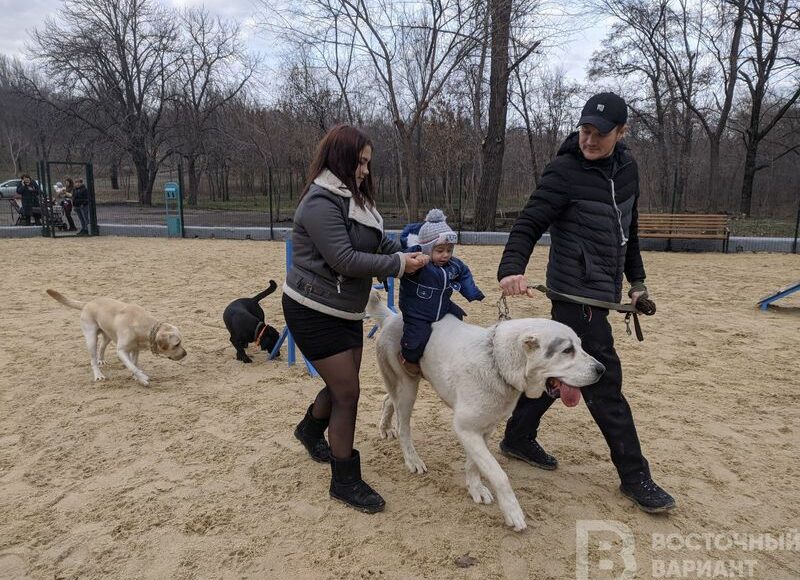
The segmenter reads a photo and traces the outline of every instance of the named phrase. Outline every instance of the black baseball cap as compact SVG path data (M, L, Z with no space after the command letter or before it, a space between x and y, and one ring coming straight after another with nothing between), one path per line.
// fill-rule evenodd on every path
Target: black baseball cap
M627 106L623 98L612 92L605 92L594 95L590 98L583 107L578 125L590 124L594 126L602 133L607 133L613 130L616 126L627 123Z

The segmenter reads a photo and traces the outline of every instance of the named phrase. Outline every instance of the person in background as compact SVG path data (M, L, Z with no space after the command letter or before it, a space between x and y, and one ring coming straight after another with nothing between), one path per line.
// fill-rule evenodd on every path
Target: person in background
M72 196L74 189L74 181L70 178L65 178L65 181L63 185L59 181L55 187L57 196L59 200L58 204L62 207L66 221L68 222L68 231L77 231L72 216L72 211L73 207Z
M73 205L77 211L79 219L81 223L81 228L77 235L89 235L89 192L82 178L75 179L75 188L73 192L72 199Z
M41 225L41 209L39 197L40 190L38 185L27 173L20 176L21 182L17 187L16 194L21 200L21 213L24 225L31 225L31 216L35 221L35 225Z

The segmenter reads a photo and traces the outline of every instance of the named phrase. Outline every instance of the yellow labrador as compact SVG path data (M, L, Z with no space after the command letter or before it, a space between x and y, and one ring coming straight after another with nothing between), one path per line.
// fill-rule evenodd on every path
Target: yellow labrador
M180 360L186 356L180 332L175 326L161 322L141 307L107 298L97 298L84 303L66 297L54 290L47 288L47 293L54 299L68 307L81 310L81 328L85 336L95 380L106 379L99 367L105 364L104 356L105 350L110 342L115 342L118 357L133 374L134 378L144 386L149 386L149 377L137 366L140 349L149 348L154 354L166 356L172 360Z

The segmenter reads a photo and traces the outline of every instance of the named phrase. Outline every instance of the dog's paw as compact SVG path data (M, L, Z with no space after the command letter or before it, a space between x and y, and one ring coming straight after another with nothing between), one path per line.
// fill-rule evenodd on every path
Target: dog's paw
M527 527L525 520L524 514L520 506L518 505L513 506L504 512L505 524L517 532L524 531Z
M423 474L427 471L427 467L418 455L413 456L405 459L405 464L411 473Z
M105 359L100 359L97 361L99 366L105 366L107 363Z
M490 504L494 501L494 497L489 488L482 483L478 483L478 484L470 487L468 491L475 503L482 504Z
M97 372L99 373L95 373L94 380L97 381L101 381L106 379L105 375L102 375L104 374Z
M382 423L380 423L378 427L379 431L379 434L382 439L397 439L397 433L395 427L391 426L387 426Z
M149 386L149 377L143 373L140 373L136 374L135 372L134 377L142 386Z

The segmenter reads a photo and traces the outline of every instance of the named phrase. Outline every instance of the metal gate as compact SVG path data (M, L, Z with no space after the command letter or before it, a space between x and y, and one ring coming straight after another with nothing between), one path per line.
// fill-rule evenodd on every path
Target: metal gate
M84 174L84 181L88 191L89 203L88 229L90 235L100 235L97 222L94 173L92 163L60 161L39 160L37 164L37 176L41 186L42 236L47 237L61 237L72 236L76 234L67 230L67 226L64 220L65 216L59 201L53 198L53 184L51 178L51 166L82 167Z

